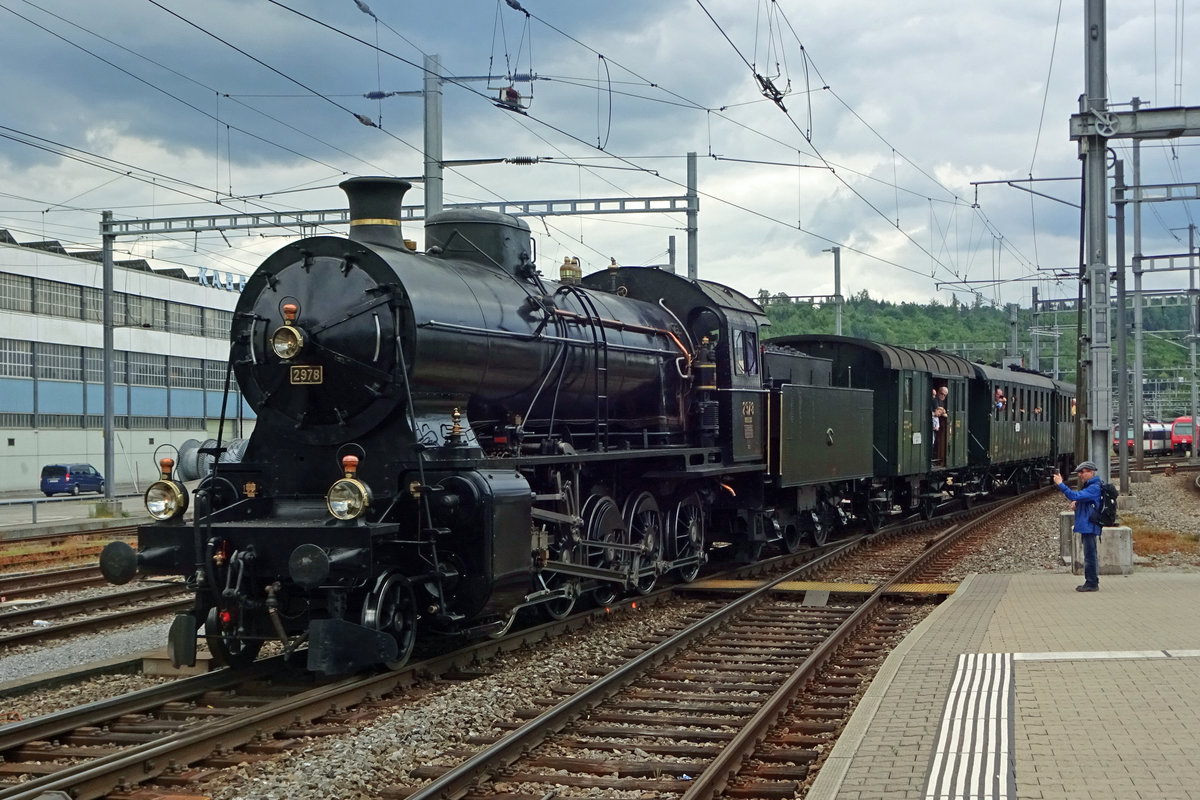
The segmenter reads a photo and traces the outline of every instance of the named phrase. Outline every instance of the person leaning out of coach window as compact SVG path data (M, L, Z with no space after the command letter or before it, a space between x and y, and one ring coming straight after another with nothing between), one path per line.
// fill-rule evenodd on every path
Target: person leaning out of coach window
M1083 483L1078 491L1070 489L1064 481L1060 473L1056 471L1053 477L1054 482L1071 503L1074 514L1073 531L1080 534L1083 546L1085 583L1075 588L1081 592L1091 592L1098 591L1098 544L1103 530L1098 521L1093 521L1093 510L1098 511L1101 495L1101 481L1097 475L1097 465L1090 461L1084 461L1073 470L1080 475Z

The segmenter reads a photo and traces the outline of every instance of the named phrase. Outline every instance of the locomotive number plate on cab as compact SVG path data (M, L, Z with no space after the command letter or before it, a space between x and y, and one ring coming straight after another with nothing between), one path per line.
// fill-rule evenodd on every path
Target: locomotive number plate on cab
M290 367L290 383L294 385L311 385L323 383L323 366L319 365L313 366L306 366L294 365Z

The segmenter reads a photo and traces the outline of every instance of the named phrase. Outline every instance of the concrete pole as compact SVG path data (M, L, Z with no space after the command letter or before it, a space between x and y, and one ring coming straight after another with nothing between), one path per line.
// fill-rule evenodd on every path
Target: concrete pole
M424 111L424 196L425 200L424 215L426 220L443 209L443 147L442 128L443 124L442 103L442 88L439 55L433 54L424 57L424 82L423 89Z
M1052 375L1057 380L1061 380L1060 364L1059 362L1060 354L1061 332L1060 335L1054 338L1054 351Z
M1038 291L1036 286L1032 288L1032 300L1031 309L1032 313L1031 334L1031 362L1029 366L1035 372L1040 371L1040 339L1038 331L1039 314L1038 307Z
M843 308L844 300L841 289L840 251L840 247L833 247L834 263L834 278L835 302L835 335L842 335Z
M1010 302L1007 306L1009 313L1010 338L1008 354L1010 358L1019 358L1018 316L1018 304Z
M842 316L844 300L841 292L840 267L840 247L836 246L823 250L823 252L832 252L834 260L834 286L835 308L835 335L842 335Z
M686 195L688 199L687 223L688 257L688 278L694 280L698 278L698 211L699 205L697 171L697 157L695 151L687 153L687 182Z
M115 469L114 426L115 421L113 375L114 350L113 288L114 251L115 235L107 232L112 219L112 211L103 211L102 216L102 292L103 402L104 413L103 428L105 501L114 501Z
M676 239L675 235L670 235L668 238L668 261L669 267L668 271L674 275L676 272Z

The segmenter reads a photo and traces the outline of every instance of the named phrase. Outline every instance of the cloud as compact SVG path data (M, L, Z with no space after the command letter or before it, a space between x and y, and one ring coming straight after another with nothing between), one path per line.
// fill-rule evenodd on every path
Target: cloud
M855 1L823 5L705 0L715 24L695 2L563 4L529 0L530 20L504 5L475 0L373 5L379 25L352 2L281 1L329 28L267 2L158 0L194 26L151 3L117 0L102 4L13 0L0 13L0 66L13 76L6 95L11 128L114 160L105 170L11 139L0 139L0 226L95 247L98 209L143 217L263 209L338 207L345 201L333 185L349 174L421 174L422 106L417 98L366 99L366 91L407 92L422 86L421 51L438 54L448 75L471 76L533 70L537 75L528 116L496 108L491 99L503 79L444 85L444 157L449 160L535 156L554 159L535 166L452 166L444 182L447 201L682 195L687 151L699 153L701 274L753 295L758 289L815 295L831 290L828 246L843 246L844 292L864 288L898 299L925 300L956 280L996 301L1028 301L1034 267L1065 269L1077 263L1078 211L1078 182L1034 183L1036 194L986 180L1079 176L1077 152L1066 131L1083 85L1082 11L1030 0L983 6L932 0L916 5ZM1195 66L1190 49L1175 46L1173 14L1125 0L1109 3L1109 79L1114 99L1188 103ZM530 219L546 272L572 254L591 266L665 259L668 237L674 235L680 264L686 264L683 214ZM188 266L225 264L247 272L276 241L257 233L224 241L216 235L122 244ZM1180 180L1194 172L1193 145L1171 141L1143 147L1144 183ZM1146 212L1146 248L1180 248L1193 210L1183 203ZM763 97L755 73L790 91L779 106ZM195 202L167 188L175 179L198 186ZM1128 143L1113 142L1114 153L1130 161ZM122 173L159 173L150 184ZM45 210L63 202L85 211Z

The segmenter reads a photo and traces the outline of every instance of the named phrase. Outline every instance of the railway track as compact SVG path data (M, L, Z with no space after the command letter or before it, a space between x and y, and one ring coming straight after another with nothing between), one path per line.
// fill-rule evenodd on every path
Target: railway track
M9 572L27 571L44 567L59 568L64 564L85 561L95 562L104 546L109 542L118 539L132 541L136 538L137 524L132 524L76 533L44 533L0 539L0 568Z
M663 590L627 603L619 603L450 652L410 663L404 670L315 684L311 675L290 670L284 657L264 658L240 673L222 670L112 699L0 726L0 800L34 800L49 792L65 792L80 800L108 796L117 800L145 782L158 780L162 787L177 787L237 763L271 756L302 745L309 737L347 732L347 722L373 716L405 699L404 692L423 676L468 676L482 660L586 626L595 618L670 599L671 591ZM187 798L175 788L162 788L163 794Z
M565 786L681 795L684 800L718 797L795 798L853 708L853 702L895 644L933 607L894 600L914 590L908 581L941 571L945 553L978 524L964 521L933 540L900 543L887 558L908 562L871 587L839 581L808 582L801 597L782 599L776 593L827 565L809 564L766 583L573 694L453 768L424 767L413 777L433 779L424 786L391 787L383 797L412 800L509 796L543 798ZM837 561L849 556L849 547L820 561ZM980 520L1011 505L1006 503Z
M720 611L648 649L581 693L545 711L495 746L509 754L532 749L534 739L512 739L530 728L541 739L550 733L543 716L550 714L564 727L584 709L597 709L614 688L634 687L614 714L628 713L647 702L662 712L662 694L674 682L669 712L677 729L655 743L643 736L628 761L642 759L641 753L681 748L678 726L707 718L719 722L718 734L689 745L687 779L688 791L760 779L797 786L819 750L809 739L831 740L839 726L825 717L845 714L866 679L868 652L876 665L919 615L922 604L896 602L896 584L911 565L868 593L850 584L830 593L836 600L822 607L792 594L780 596L780 586L845 558L864 541L888 538L879 534L825 550L824 555L729 604L712 602ZM295 738L345 730L348 721L380 713L421 675L452 674L490 656L588 623L578 616L411 665L404 671L314 685L284 671L279 660L259 662L245 677L220 672L102 703L0 728L0 800L38 797L44 792L63 791L76 798L131 797L136 786L152 781L162 793L175 793L216 769L297 747ZM457 768L417 791L424 796L463 796L483 773L506 779L494 757L478 754L465 763L488 765L465 779ZM828 683L812 703L817 720L787 723L800 732L771 728L787 711L798 691L820 673ZM774 754L763 753L757 778L739 771L754 742L772 742ZM920 538L908 544L927 560L940 550ZM637 604L661 602L670 591L636 599ZM860 643L846 643L852 631L871 631ZM573 737L585 742L598 736L596 729ZM414 792L410 787L395 787L389 797ZM454 791L435 788L452 779ZM770 669L755 669L757 662L772 663ZM775 698L763 708L754 707L767 697ZM622 725L592 718L594 724Z
M34 596L46 595L96 586L107 585L97 566L87 565L57 570L51 570L27 573L0 575L0 596L9 601Z
M156 583L96 596L72 599L60 602L27 606L0 613L0 647L42 639L110 627L182 611L192 606L193 601L184 594L186 588L180 583ZM99 614L94 613L111 609L111 613Z

